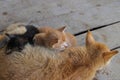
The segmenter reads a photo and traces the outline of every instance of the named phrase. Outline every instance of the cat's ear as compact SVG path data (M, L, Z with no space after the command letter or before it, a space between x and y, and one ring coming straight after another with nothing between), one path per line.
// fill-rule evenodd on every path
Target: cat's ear
M33 39L34 43L40 45L38 44L43 44L43 40L46 36L46 33L38 33L40 34L36 34Z
M63 26L63 27L57 29L58 31L63 32L65 31L66 27L67 26Z
M86 45L90 45L94 43L95 41L93 37L91 32L89 30L86 37Z
M117 50L113 50L113 51L103 53L103 57L105 61L107 61L112 58L112 57L118 53L118 51Z
M46 35L46 33L41 33L34 35L39 38L40 37L45 37Z

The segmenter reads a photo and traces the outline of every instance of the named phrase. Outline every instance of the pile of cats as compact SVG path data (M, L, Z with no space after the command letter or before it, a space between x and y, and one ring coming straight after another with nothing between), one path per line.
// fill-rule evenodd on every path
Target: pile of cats
M47 37L45 36L46 34L42 33L41 35L38 28L38 32L36 29L35 33L33 32L34 35L32 36L33 40L32 42L27 38L28 39L24 38L26 39L28 43L24 44L24 46L22 45L22 50L15 49L14 51L10 52L10 54L6 54L8 43L6 45L6 42L11 41L8 39L12 36L7 37L8 35L6 36L6 32L2 32L4 33L0 35L0 80L91 80L94 78L96 71L105 66L112 57L118 53L119 52L115 50L111 51L110 50L106 45L98 42L94 40L94 39L91 32L89 30L86 36L86 42L85 46L76 46L76 42L72 43L72 41L66 40L65 41L70 43L72 45L70 45L63 49L63 46L61 51L60 51L56 51L56 46L61 45L61 44L65 46L66 46L66 43L62 44L62 41L59 40L55 38L48 36L48 34L46 30L42 29L40 29L41 30L47 34ZM26 31L25 27L22 27L22 32L19 33L15 31L11 32L10 30L9 35L14 33L16 34L22 34L26 32ZM46 40L48 39L52 40L50 44L49 45L45 43L50 40ZM13 47L9 49L13 49L15 47ZM61 47L57 47L57 49L58 50L58 48L62 48ZM20 38L22 37L20 37L17 35L19 39ZM52 44L55 43L57 44ZM20 46L21 48L21 45L19 45ZM55 47L55 51L54 49Z

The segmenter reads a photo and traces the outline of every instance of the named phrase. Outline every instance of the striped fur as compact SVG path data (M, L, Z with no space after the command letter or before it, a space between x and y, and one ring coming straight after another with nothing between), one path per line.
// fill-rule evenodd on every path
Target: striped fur
M58 53L50 49L44 47L38 46L36 46L26 45L23 51L21 52L13 52L13 53L9 55L5 55L4 53L4 49L3 47L0 51L0 79L5 80L92 80L97 70L106 64L111 58L113 56L119 52L117 51L110 51L107 47L106 45L99 43L95 41L94 40L90 32L88 32L86 40L86 46L84 47L72 47L65 50L64 52Z

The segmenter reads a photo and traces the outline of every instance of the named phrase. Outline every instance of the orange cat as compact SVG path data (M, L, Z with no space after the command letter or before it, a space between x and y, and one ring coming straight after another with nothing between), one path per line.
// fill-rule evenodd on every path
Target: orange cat
M1 55L5 53L1 51L3 50L0 50L0 79L5 80L92 80L95 75L96 71L98 70L108 63L113 56L119 52L115 50L111 51L110 50L106 45L95 41L90 32L88 32L86 39L86 46L84 47L71 47L64 50L63 52L57 53L52 50L51 49L40 46L34 46L26 45L25 49L21 52L14 52L10 55L5 56L1 56Z
M35 40L35 44L40 45L46 46L47 47L52 48L56 50L61 50L59 51L66 49L64 48L72 47L77 45L76 42L77 42L76 39L72 34L65 32L65 28L67 28L65 26L58 29L56 29L49 27L45 27L39 28L39 32L41 33L35 35L34 40Z

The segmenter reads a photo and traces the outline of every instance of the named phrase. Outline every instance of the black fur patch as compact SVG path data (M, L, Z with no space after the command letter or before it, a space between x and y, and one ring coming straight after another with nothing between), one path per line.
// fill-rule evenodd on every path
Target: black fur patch
M6 54L10 54L12 51L21 51L27 43L31 44L32 46L34 42L33 43L33 38L35 34L39 33L39 31L35 26L31 25L27 25L25 26L27 30L28 31L23 34L24 35L19 35L13 34L15 35L9 35L8 33L8 35L10 38L10 40L7 45L7 49Z

